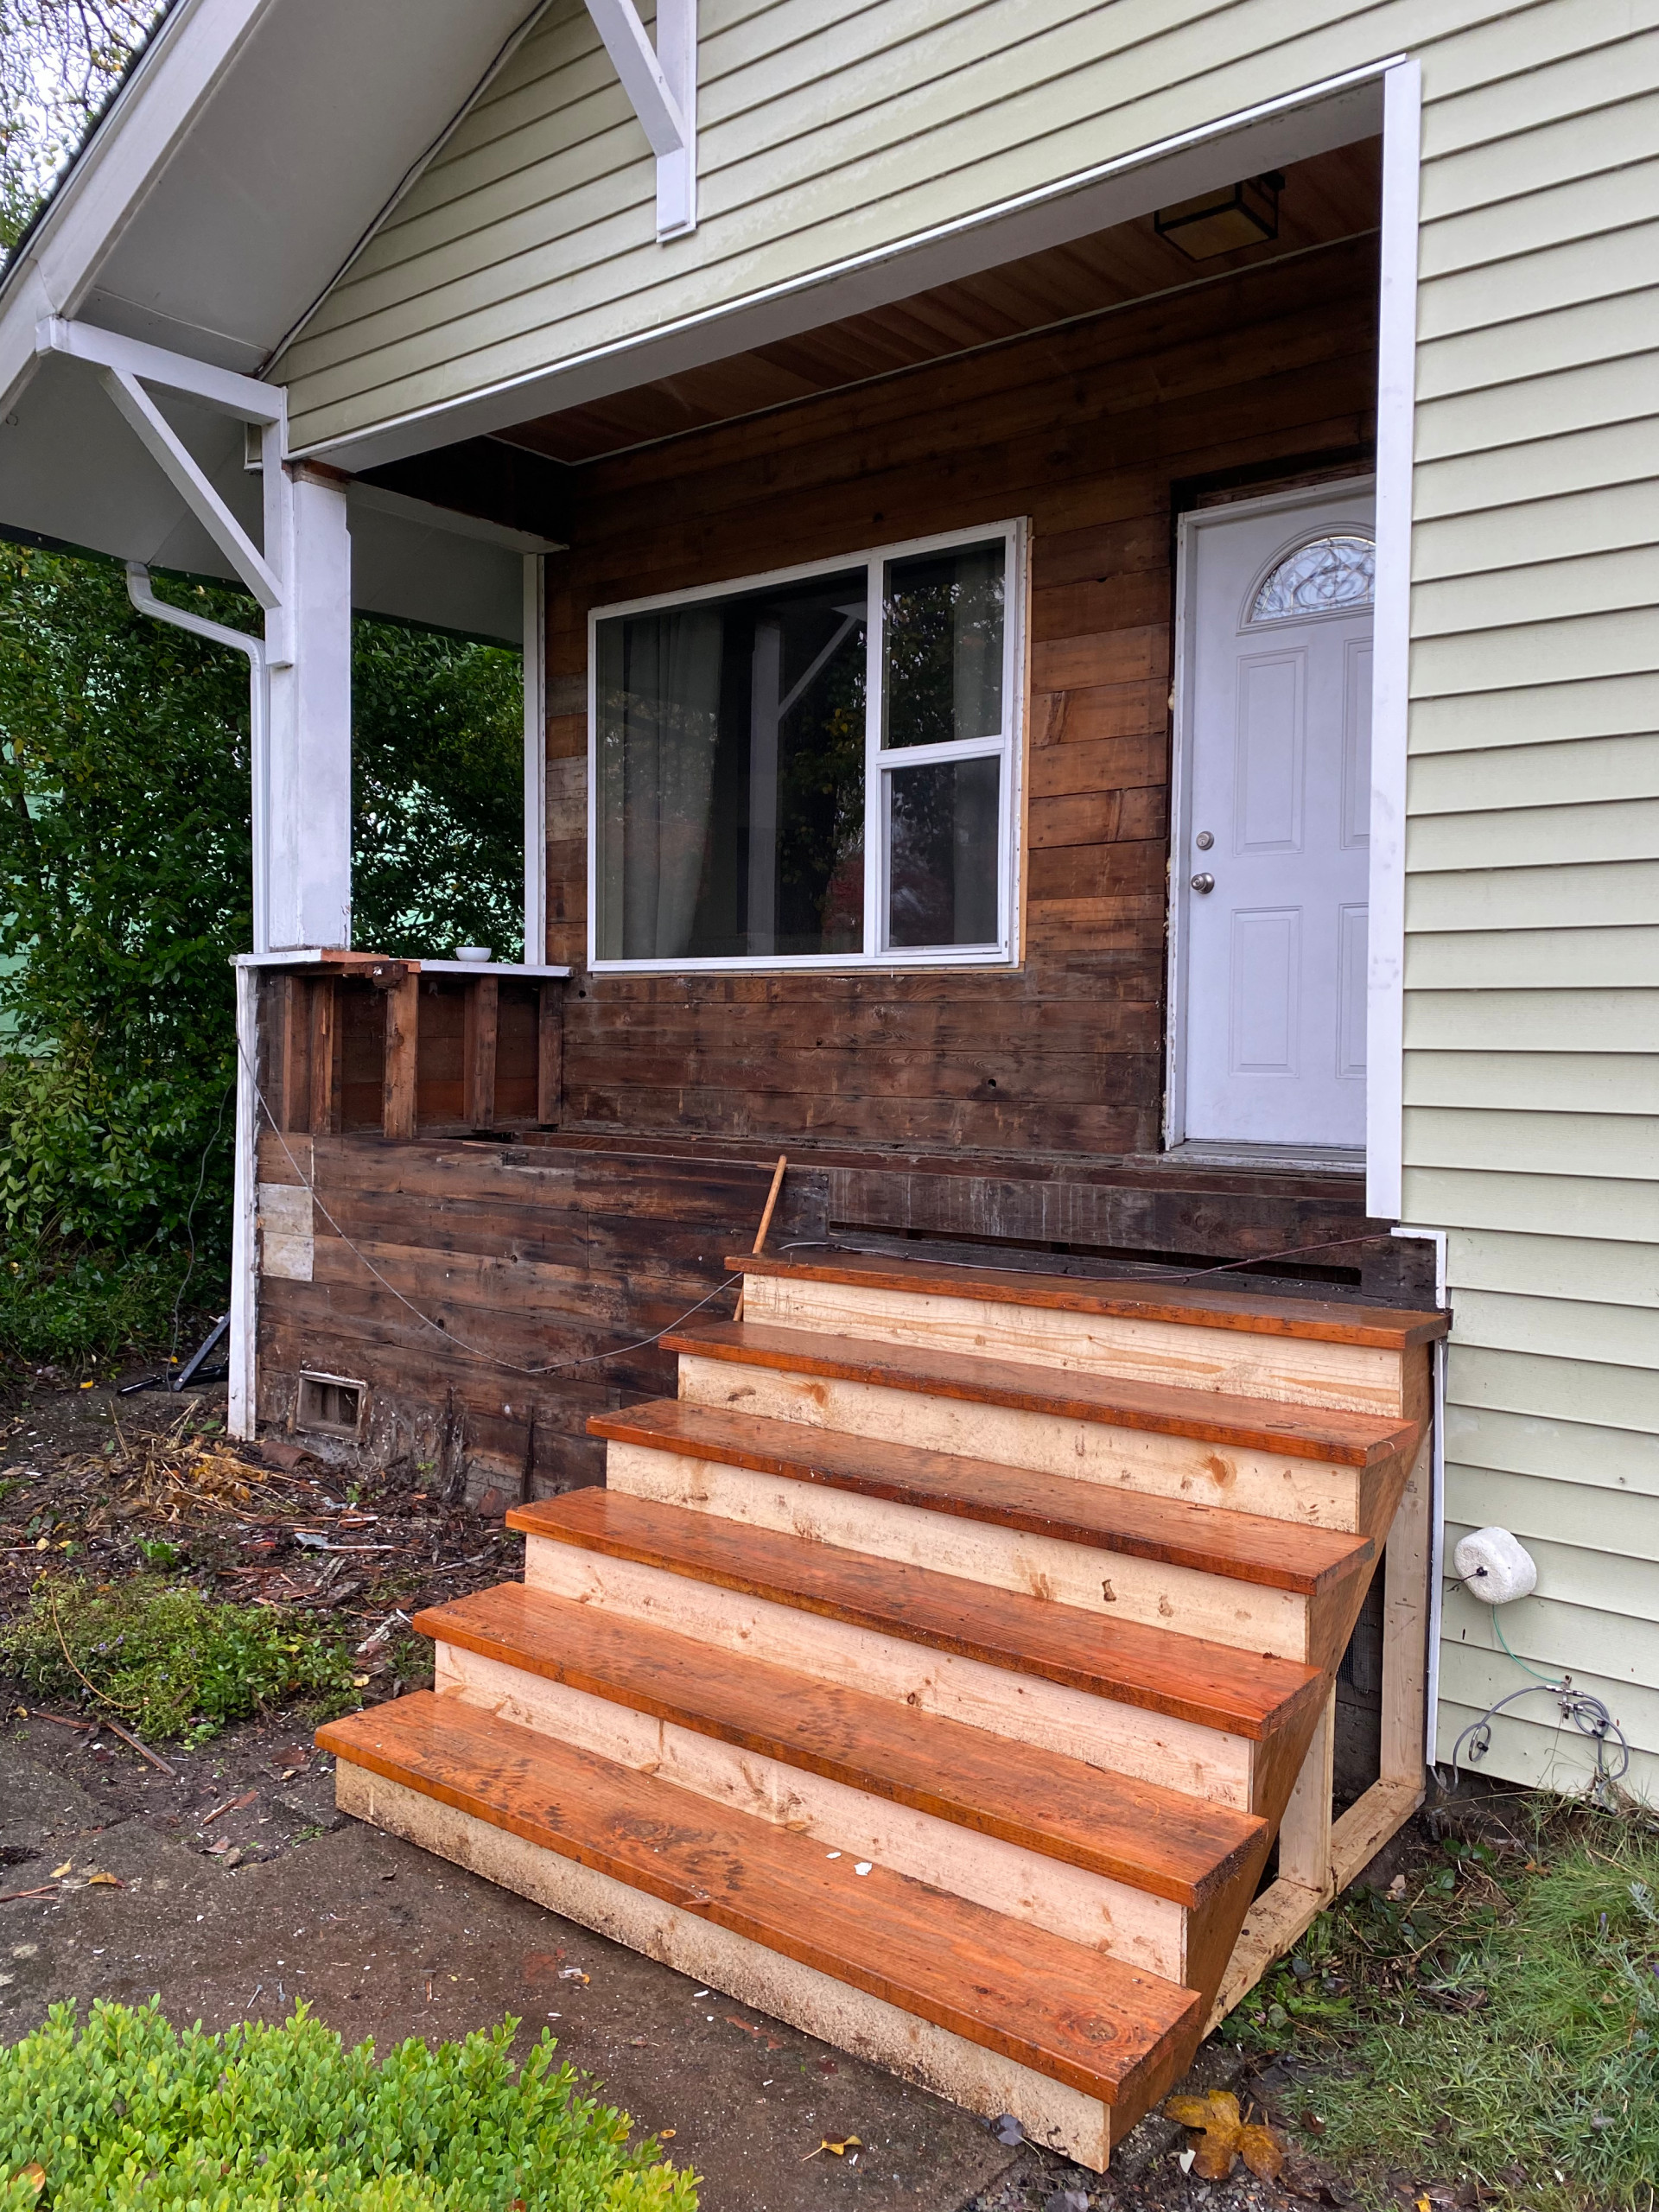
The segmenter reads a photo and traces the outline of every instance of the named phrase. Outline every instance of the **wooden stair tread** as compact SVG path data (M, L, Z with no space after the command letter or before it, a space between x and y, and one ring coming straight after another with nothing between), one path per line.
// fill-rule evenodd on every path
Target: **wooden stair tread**
M1366 1537L681 1400L664 1400L590 1417L588 1432L596 1436L840 1490L1310 1596L1322 1594L1370 1563L1375 1548Z
M661 1341L671 1352L836 1379L1192 1439L1236 1449L1252 1449L1366 1469L1392 1459L1415 1440L1414 1423L1351 1411L1154 1384L1076 1370L747 1323L705 1323L669 1332Z
M639 1563L1017 1672L1038 1675L1094 1694L1259 1741L1290 1723L1324 1689L1320 1673L1302 1664L1098 1615L974 1581L597 1489L586 1489L509 1511L506 1524L515 1530Z
M732 1272L855 1285L920 1294L977 1298L1014 1305L1222 1328L1289 1338L1398 1351L1443 1337L1450 1325L1442 1312L1357 1306L1334 1301L1259 1295L1249 1290L1130 1280L1097 1280L895 1259L882 1255L837 1252L817 1259L730 1255L723 1264Z
M1111 2105L1151 2091L1176 2040L1196 2033L1199 2000L1193 1992L877 1866L861 1878L850 1854L831 1861L823 1845L449 1699L422 1691L321 1727L316 1739L326 1751L696 1915Z
M1192 1907L1205 1902L1243 1865L1263 1834L1260 1819L910 1707L705 1643L679 1633L511 1583L422 1611L412 1624L417 1633L614 1701L659 1719Z

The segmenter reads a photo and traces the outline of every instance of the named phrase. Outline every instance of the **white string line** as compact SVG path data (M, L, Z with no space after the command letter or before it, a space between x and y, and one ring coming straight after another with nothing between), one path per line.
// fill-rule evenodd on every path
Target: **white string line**
M237 1049L248 1074L258 1110L268 1122L296 1178L334 1233L377 1281L423 1325L437 1333L446 1344L486 1362L501 1371L531 1379L619 1357L654 1344L742 1280L741 1274L726 1277L712 1292L652 1336L599 1353L535 1367L517 1365L483 1348L468 1344L425 1313L391 1282L337 1223L295 1158L262 1092L239 1036Z

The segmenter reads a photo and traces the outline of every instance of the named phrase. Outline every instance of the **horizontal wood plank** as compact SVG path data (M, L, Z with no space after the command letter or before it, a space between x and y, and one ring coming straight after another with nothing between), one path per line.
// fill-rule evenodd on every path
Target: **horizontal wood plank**
M663 1348L673 1352L1045 1414L1054 1417L1135 1429L1363 1469L1390 1464L1415 1438L1414 1424L1342 1410L1153 1385L1116 1377L994 1359L746 1324L708 1323L664 1334Z
M676 1399L591 1416L588 1430L596 1436L860 1494L1307 1596L1325 1595L1370 1562L1374 1548L1368 1539L1181 1499L1170 1498Z
M604 1491L588 1491L512 1510L506 1524L524 1535L636 1562L899 1637L1260 1742L1294 1722L1309 1700L1322 1694L1321 1675L1307 1667L1128 1623L1113 1622L1023 1594Z
M1243 1865L1261 1838L1262 1823L1251 1815L1150 1784L779 1666L742 1657L662 1628L508 1584L417 1614L416 1632L568 1685L677 1725L1193 1907L1206 1900Z
M940 1267L841 1252L810 1259L741 1254L726 1258L728 1268L776 1277L841 1283L925 1295L969 1297L995 1302L1189 1325L1394 1351L1437 1340L1451 1325L1446 1314L1291 1299L1214 1286L1098 1281L971 1267Z
M420 1692L320 1729L318 1745L336 1758L403 1784L740 1934L1103 2101L1132 2100L1182 2037L1195 2034L1199 2000L1193 1993L878 1866L861 1878L849 1858L830 1860L820 1845L452 1700Z

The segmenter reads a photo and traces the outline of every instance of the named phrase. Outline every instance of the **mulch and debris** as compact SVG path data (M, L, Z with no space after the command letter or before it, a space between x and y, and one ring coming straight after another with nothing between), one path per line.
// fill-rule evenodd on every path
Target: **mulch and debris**
M483 1519L462 1501L439 1494L411 1462L368 1473L334 1468L286 1437L243 1445L226 1437L222 1393L188 1399L121 1399L104 1392L79 1395L75 1418L41 1446L41 1411L34 1406L0 1421L0 1618L20 1612L38 1576L67 1569L99 1582L156 1571L215 1598L333 1616L356 1629L354 1643L378 1698L410 1682L419 1650L402 1630L419 1607L516 1575L521 1547L494 1516Z

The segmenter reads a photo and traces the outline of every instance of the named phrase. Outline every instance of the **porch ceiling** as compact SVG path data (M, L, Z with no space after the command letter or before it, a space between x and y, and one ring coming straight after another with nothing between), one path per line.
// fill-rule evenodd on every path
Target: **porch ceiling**
M560 462L577 464L922 365L1370 231L1377 224L1382 140L1372 137L1285 167L1278 238L1198 262L1158 232L1150 214L810 331L499 431L497 437Z

